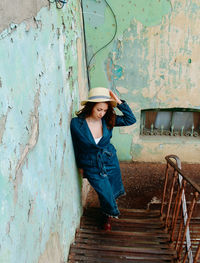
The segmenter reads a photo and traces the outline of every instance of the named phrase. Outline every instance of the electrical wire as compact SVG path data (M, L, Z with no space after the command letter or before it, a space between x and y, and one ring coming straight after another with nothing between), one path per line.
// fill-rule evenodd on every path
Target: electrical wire
M88 71L89 69L90 64L93 59L98 53L109 45L114 39L117 33L118 25L117 27L117 22L115 14L113 10L106 0L104 0L106 4L110 10L114 18L115 24L115 31L110 41L107 43L93 54L88 63L87 67Z
M65 3L66 5L67 1L63 0L47 0L51 3L55 3L54 2L56 3L56 7L59 9L62 9Z

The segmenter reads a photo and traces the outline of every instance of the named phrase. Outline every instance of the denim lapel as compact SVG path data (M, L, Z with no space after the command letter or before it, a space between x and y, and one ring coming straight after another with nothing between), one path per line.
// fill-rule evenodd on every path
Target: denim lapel
M81 119L81 123L82 122L80 126L80 132L84 137L86 142L87 140L91 143L96 144L94 140L93 136L90 130L86 120L85 119Z
M103 136L100 141L99 144L99 146L103 146L106 141L107 143L108 136L109 138L109 133L105 119L103 117L102 122L103 132Z
M85 119L82 118L79 120L80 124L79 129L80 127L79 133L80 131L81 136L83 136L86 143L87 143L87 140L91 145L91 143L97 146L98 148L98 146L95 142L93 136ZM99 143L99 147L100 146L106 141L109 136L110 138L109 134L110 135L107 127L106 122L104 118L102 118L103 135L103 136L100 141Z

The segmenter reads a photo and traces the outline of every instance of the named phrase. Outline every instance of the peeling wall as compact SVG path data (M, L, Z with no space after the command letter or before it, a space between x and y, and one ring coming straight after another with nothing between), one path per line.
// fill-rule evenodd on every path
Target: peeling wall
M77 173L74 157L69 127L71 118L79 104L79 81L82 85L81 95L87 84L85 63L81 9L79 1L71 1L61 10L56 9L55 3L49 6L48 1L13 1L1 1L0 12L5 15L0 17L1 34L0 38L0 186L0 263L32 263L63 262L67 260L69 247L72 240L82 212L81 195L81 182ZM21 12L16 12L19 8Z
M115 129L113 141L117 147L120 160L150 161L163 162L165 155L173 153L178 155L182 161L189 162L199 163L200 146L200 142L199 138L151 137L145 137L140 136L140 115L142 109L157 108L171 108L176 107L200 109L199 103L200 91L199 87L200 81L199 68L200 70L200 37L198 27L200 20L200 6L198 0L158 0L126 0L122 1L116 0L109 0L108 2L112 8L116 16L117 24L117 31L115 39L105 48L100 51L92 60L89 69L90 82L91 87L100 86L105 86L110 88L127 101L133 110L137 118L137 123L134 127ZM87 60L89 61L94 53L111 40L115 30L115 21L111 11L103 0L98 1L86 0L83 7L86 32L87 50ZM123 139L123 145L119 143ZM121 140L118 139L120 134Z
M46 0L36 0L32 1L22 0L11 0L9 1L5 0L1 0L0 3L0 32L11 24L18 24L24 21L25 20L31 19L35 16L36 16L40 9L45 6L49 6L48 1Z

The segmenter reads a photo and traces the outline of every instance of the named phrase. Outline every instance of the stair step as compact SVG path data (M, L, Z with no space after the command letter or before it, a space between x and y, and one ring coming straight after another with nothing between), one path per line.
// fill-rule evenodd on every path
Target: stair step
M166 257L151 257L151 258L144 256L131 255L131 256L122 255L118 255L118 257L116 254L110 255L112 254L105 255L104 257L100 256L95 255L97 254L89 255L91 254L83 255L74 254L69 257L69 259L68 263L83 262L88 263L86 262L109 263L122 263L126 262L142 263L156 262L157 263L172 262L173 259L170 257L164 256Z
M121 239L121 237L119 241L119 239L108 238L110 239L101 238L95 239L91 239L91 237L86 237L82 235L81 237L76 237L76 245L81 244L85 244L92 245L96 246L97 244L101 245L112 246L123 246L138 247L142 247L155 248L168 249L169 247L168 243L167 245L162 242L151 240L147 241L145 240Z
M151 211L134 209L121 209L120 219L111 219L112 231L105 231L99 228L98 219L101 215L100 209L95 208L91 208L84 211L81 221L80 229L77 230L75 242L71 245L68 263L75 263L83 262L88 263L92 262L103 263L111 263L134 262L142 263L149 262L172 262L172 261L176 255L175 251L170 248L169 235L164 230L163 222L161 221L159 211Z
M105 262L114 262L113 259L130 260L145 260L151 262L159 261L159 262L164 260L166 261L170 261L170 263L173 259L173 255L165 254L154 254L136 253L138 252L133 253L129 253L122 251L103 251L103 253L99 253L101 252L97 250L86 250L79 248L71 248L70 253L69 260L76 259L76 256L89 257L93 258L93 262L96 262L97 259L104 259L108 260Z
M166 255L172 254L170 255L175 255L175 253L174 251L169 249L169 250L157 248L141 247L137 247L119 246L107 245L95 244L95 246L94 247L87 244L80 243L76 243L71 245L72 248L76 248L76 244L77 244L79 249L83 249L99 251L111 251L116 252L114 251L121 252L127 252L138 253L153 254L157 254L161 255L168 254Z

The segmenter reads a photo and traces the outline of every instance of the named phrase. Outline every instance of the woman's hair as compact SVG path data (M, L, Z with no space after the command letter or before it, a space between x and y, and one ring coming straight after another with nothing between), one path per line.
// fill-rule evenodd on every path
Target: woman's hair
M116 114L110 102L104 102L107 103L108 107L106 114L104 116L106 123L108 128L112 129L113 128L115 124ZM94 107L98 102L87 102L82 109L77 112L76 115L81 118L85 118L89 117L92 113L92 111Z

